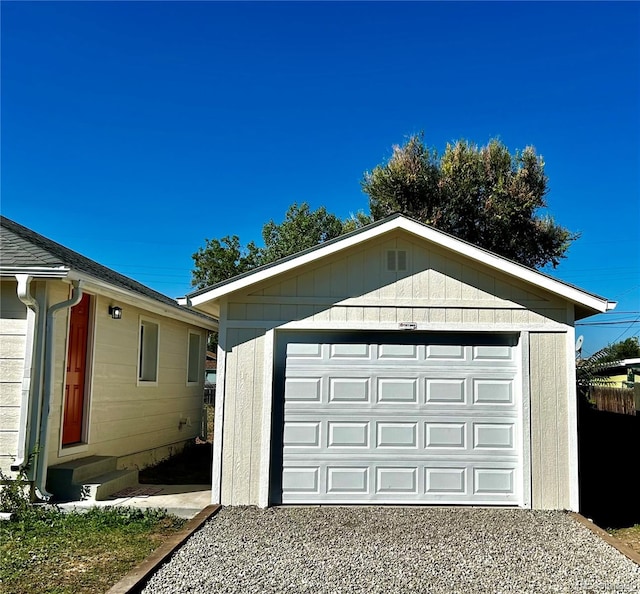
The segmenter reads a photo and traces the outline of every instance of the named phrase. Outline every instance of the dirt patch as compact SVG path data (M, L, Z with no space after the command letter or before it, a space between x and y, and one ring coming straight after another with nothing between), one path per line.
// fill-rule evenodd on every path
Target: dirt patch
M212 476L212 444L208 442L188 444L182 452L163 461L158 464L139 471L139 484L162 484L171 485L204 484L211 485Z

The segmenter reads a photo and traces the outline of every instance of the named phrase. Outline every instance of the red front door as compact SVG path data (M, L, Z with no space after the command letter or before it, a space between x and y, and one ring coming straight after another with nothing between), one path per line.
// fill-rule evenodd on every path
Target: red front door
M62 446L81 442L82 438L85 389L87 374L86 370L90 304L90 296L85 294L77 305L71 308L67 360L63 422Z

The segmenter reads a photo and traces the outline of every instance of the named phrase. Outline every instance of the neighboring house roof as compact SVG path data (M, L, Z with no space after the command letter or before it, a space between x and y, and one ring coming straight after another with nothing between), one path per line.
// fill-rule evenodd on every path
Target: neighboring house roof
M49 278L68 278L72 280L83 280L84 275L91 279L118 289L130 295L149 300L167 307L176 313L185 314L198 317L206 327L216 326L216 321L203 314L180 305L174 300L136 281L98 263L5 217L0 215L0 272L3 276L19 274L28 274L34 277Z
M630 358L606 363L603 363L601 367L604 370L610 371L612 372L616 370L626 370L630 368L640 368L640 358Z
M217 368L217 354L211 351L206 351L206 355L205 368L207 370L216 370Z
M212 301L236 291L310 263L363 242L396 230L403 230L418 237L489 267L510 275L524 282L562 297L580 307L580 311L576 313L576 319L614 309L616 304L603 297L588 292L521 264L515 262L400 214L395 214L357 230L290 256L252 270L227 280L188 294L187 299L193 307Z

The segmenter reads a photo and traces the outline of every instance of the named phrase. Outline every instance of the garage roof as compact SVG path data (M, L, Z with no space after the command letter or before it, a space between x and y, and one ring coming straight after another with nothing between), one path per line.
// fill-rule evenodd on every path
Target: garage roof
M576 319L582 318L614 309L617 304L602 297L585 291L575 286L556 279L548 275L510 260L398 213L327 242L221 282L186 295L188 302L195 308L209 302L216 301L229 294L311 263L327 256L335 254L361 243L397 230L403 230L417 237L496 270L500 271L531 285L545 290L564 298L579 307L576 313Z

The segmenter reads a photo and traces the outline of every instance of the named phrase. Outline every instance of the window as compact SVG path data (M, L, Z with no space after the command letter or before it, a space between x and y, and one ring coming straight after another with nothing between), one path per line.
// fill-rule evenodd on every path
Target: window
M387 271L407 271L407 250L387 250Z
M201 378L200 365L201 360L200 351L200 347L201 337L199 333L189 332L188 339L188 356L187 379L187 383L199 383Z
M158 324L147 320L140 320L140 327L139 356L138 379L141 382L157 382L158 364L159 330Z

